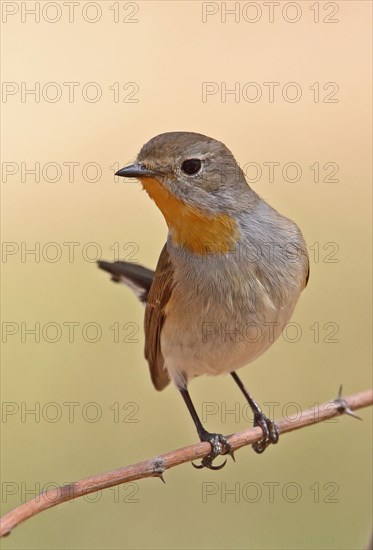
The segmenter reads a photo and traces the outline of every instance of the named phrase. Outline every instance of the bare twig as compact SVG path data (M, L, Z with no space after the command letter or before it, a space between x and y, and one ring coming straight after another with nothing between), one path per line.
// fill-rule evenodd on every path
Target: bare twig
M169 452L149 460L83 479L79 481L56 488L50 489L9 512L1 518L0 529L0 536L8 535L15 526L29 518L47 509L65 502L103 489L149 477L161 477L164 471L178 465L208 456L211 449L209 443L203 442ZM301 414L283 419L277 422L281 434L320 422L345 413L349 415L353 411L373 404L373 390L367 390L342 399L340 394L336 400L325 403L316 408L305 410ZM234 451L258 441L262 438L262 431L259 426L242 432L231 435L229 441Z

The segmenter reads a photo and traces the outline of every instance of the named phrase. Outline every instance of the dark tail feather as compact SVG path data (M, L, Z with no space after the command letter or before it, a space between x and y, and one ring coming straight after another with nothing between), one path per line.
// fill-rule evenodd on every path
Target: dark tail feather
M98 261L97 263L99 268L111 274L111 280L115 282L121 282L130 288L142 302L146 302L149 291L153 281L154 273L153 271L142 266L134 263L118 261L114 262Z

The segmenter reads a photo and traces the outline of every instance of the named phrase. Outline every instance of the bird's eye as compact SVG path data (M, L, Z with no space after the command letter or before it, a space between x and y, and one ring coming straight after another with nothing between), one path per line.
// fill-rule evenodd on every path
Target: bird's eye
M201 160L197 159L190 159L186 160L182 163L181 168L184 173L188 175L193 175L197 173L200 170L201 166Z

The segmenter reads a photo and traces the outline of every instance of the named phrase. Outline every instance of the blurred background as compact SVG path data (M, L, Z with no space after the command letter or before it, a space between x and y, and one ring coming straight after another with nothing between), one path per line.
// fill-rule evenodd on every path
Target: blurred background
M307 241L311 262L310 282L283 337L261 358L241 372L243 380L268 414L272 408L276 419L335 397L342 382L346 396L371 386L371 52L371 3L363 1L267 3L263 2L26 2L3 2L2 7L2 180L3 184L2 329L2 509L4 513L46 488L126 465L196 442L195 428L174 386L159 394L153 389L143 354L143 308L128 289L114 284L95 265L96 259L136 261L153 268L166 238L166 226L160 213L136 181L115 180L114 171L135 158L142 144L160 132L180 130L201 132L225 142L243 167L253 188L275 208L298 223ZM345 417L283 436L279 444L260 456L245 448L221 472L197 471L189 464L165 472L166 485L153 478L60 505L20 525L3 543L3 549L232 548L269 549L365 549L371 532L371 409L360 412L364 422ZM208 430L229 433L245 429L250 423L242 396L229 378L199 379L190 384L191 394Z

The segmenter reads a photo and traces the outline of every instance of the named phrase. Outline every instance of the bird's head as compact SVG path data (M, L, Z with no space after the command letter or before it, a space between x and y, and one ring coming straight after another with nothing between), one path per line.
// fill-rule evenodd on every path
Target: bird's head
M207 244L219 244L222 252L227 251L238 239L237 217L243 210L247 211L256 200L257 196L248 185L242 172L228 148L221 142L197 133L185 132L169 132L154 137L143 146L135 163L118 171L116 175L124 177L136 177L164 215L172 237L176 244L189 248L192 252L203 253Z

